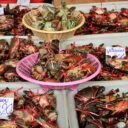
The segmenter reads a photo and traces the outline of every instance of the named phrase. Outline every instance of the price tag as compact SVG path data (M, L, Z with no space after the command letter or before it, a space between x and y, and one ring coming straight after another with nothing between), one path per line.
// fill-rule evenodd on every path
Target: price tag
M18 0L17 3L19 5L28 6L30 4L30 0Z
M123 58L127 55L126 54L125 48L119 47L106 47L106 55L108 55L112 57L112 56L116 56L118 58Z
M0 7L0 15L3 15L4 13L4 8L2 7Z
M8 119L8 117L13 111L14 98L6 98L0 97L0 119Z

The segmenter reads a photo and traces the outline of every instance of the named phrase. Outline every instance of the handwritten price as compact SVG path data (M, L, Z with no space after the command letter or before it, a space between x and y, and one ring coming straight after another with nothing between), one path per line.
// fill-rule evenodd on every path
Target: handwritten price
M12 98L1 98L0 96L0 118L2 119L3 116L5 120L5 117L8 117L13 111L13 105L14 99Z
M125 48L119 47L106 47L106 55L108 55L112 57L112 56L116 56L118 58L123 58L127 55L126 54Z

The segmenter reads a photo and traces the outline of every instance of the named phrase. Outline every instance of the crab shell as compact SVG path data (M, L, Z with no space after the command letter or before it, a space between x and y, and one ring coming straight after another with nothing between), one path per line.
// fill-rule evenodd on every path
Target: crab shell
M0 41L0 51L8 51L9 50L9 46L7 42L5 42L7 41L3 39L1 40Z
M113 114L116 114L117 112L117 114L122 112L126 112L128 109L128 99L124 100L123 100L114 104L115 105L107 105L106 109L113 111Z
M4 64L0 64L0 75L2 75L6 70L6 65Z
M15 120L17 124L17 125L21 126L20 125L22 126L23 125L27 127L28 126L34 126L32 127L36 126L34 127L38 126L38 124L35 119L36 118L33 118L32 114L31 114L26 110L17 110L13 112L13 116L14 115L17 117L19 117L15 119Z
M0 128L17 128L17 126L15 122L11 121L0 121Z
M14 21L13 16L7 15L1 15L0 18L0 30L6 31L7 30L11 29L14 25Z
M90 64L91 65L89 65L85 63L86 64L81 64L81 65L68 70L67 73L67 78L66 76L65 80L68 81L68 78L70 82L71 80L70 79L77 80L82 79L87 77L96 71L95 67Z

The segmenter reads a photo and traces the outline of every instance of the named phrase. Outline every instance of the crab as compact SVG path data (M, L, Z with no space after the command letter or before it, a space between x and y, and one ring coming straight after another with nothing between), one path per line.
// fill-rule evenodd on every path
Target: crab
M93 87L88 87L81 90L75 95L76 106L76 110L78 114L78 118L79 124L81 128L121 128L127 127L127 120L128 102L128 95L127 97L128 92L120 94L120 95L118 94L119 90L120 89L113 89L108 92L109 93L104 94L105 88L104 86L91 86ZM119 126L122 125L124 126Z

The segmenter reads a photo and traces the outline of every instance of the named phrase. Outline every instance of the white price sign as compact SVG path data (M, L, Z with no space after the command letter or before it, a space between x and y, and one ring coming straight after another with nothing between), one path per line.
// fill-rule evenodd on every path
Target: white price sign
M106 47L106 55L108 55L112 57L112 56L116 56L118 58L123 58L127 55L126 54L125 48L119 47Z
M4 8L2 7L0 7L0 15L3 15L4 13Z
M30 4L30 0L18 0L17 3L18 5L22 5L27 6Z
M8 119L8 116L11 115L11 114L13 111L14 98L8 98L0 97L0 119Z

